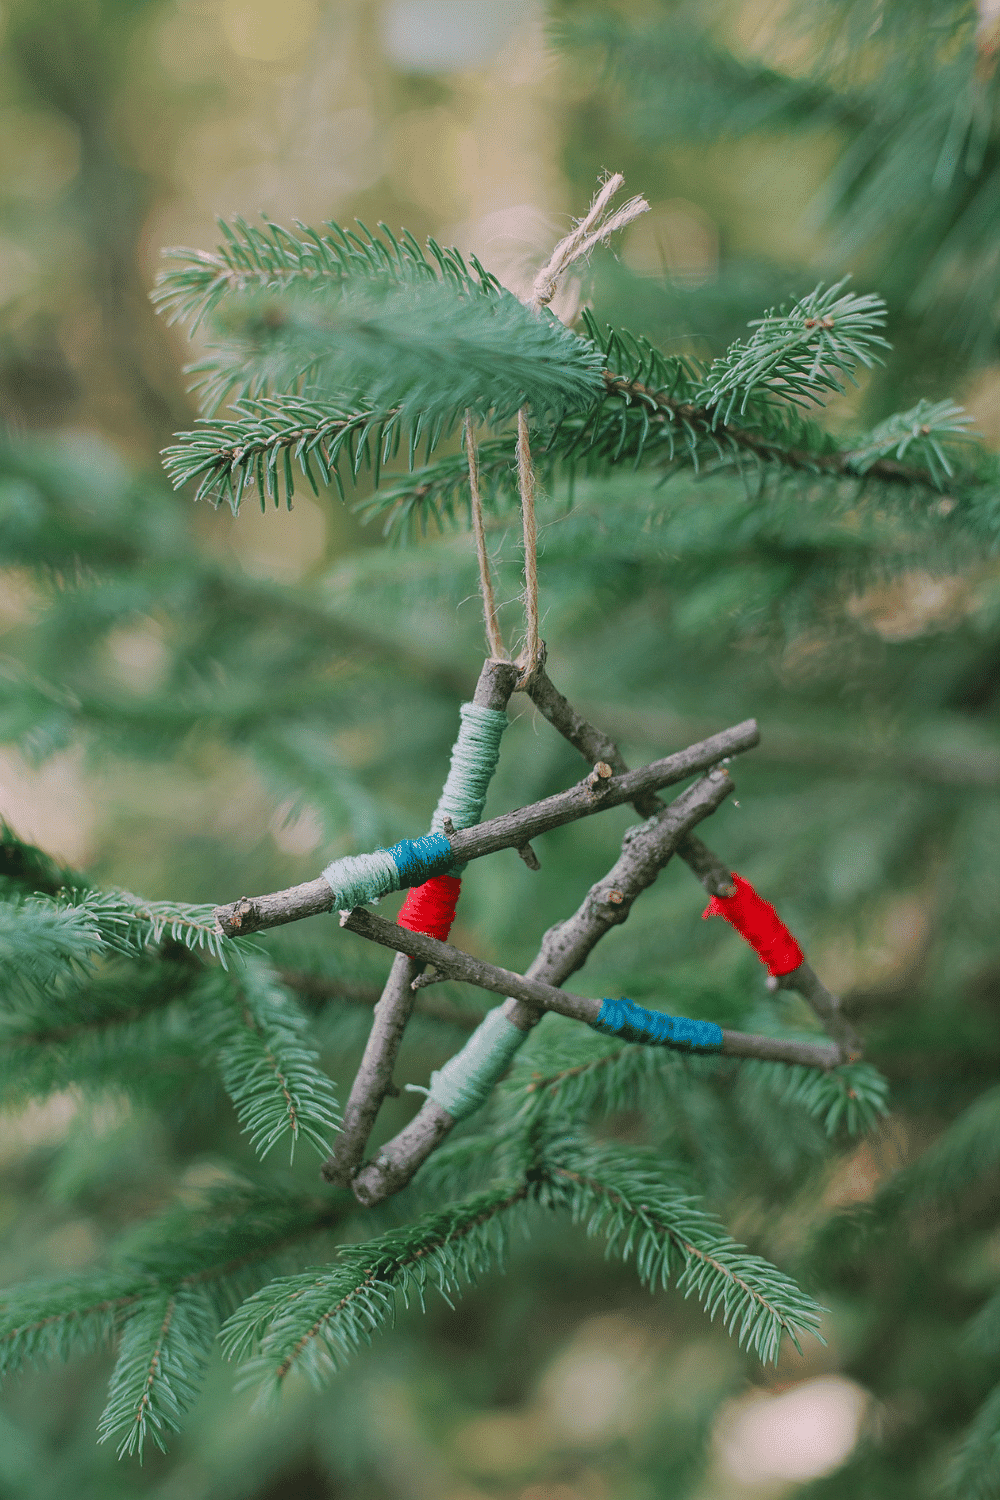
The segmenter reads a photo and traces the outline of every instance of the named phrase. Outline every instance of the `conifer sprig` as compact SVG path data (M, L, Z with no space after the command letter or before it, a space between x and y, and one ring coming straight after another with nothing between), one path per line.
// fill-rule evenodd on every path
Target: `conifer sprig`
M296 221L294 234L262 215L262 228L237 217L231 225L219 220L224 240L213 253L180 247L164 250L165 257L179 262L177 266L160 274L152 296L153 303L168 316L168 322L187 321L196 326L228 296L262 291L321 290L340 285L351 276L376 277L399 284L442 281L460 293L498 293L501 284L472 256L470 268L456 249L444 249L429 237L425 250L407 230L397 238L383 223L375 235L359 222L360 233L328 221L318 231Z
M566 1140L545 1157L545 1201L568 1209L576 1222L585 1224L588 1234L604 1234L609 1252L633 1260L642 1282L652 1287L673 1283L687 1296L694 1295L712 1319L718 1314L727 1331L765 1363L776 1363L784 1335L799 1349L802 1334L818 1336L822 1309L781 1272L731 1239L722 1228L664 1174L662 1159L654 1153Z
M0 1375L10 1374L25 1364L72 1357L121 1336L119 1352L99 1430L102 1440L118 1435L121 1453L142 1453L148 1438L160 1447L196 1397L221 1322L238 1301L279 1270L286 1255L303 1242L336 1226L350 1205L344 1194L317 1198L243 1185L230 1185L211 1192L195 1207L175 1207L135 1232L117 1250L113 1267L60 1280L29 1283L9 1290L0 1309Z
M879 296L843 293L846 279L825 290L821 284L788 312L773 310L749 324L755 331L746 343L736 342L705 371L697 404L712 407L716 425L729 423L734 413L745 416L752 402L768 401L801 405L814 403L820 394L842 393L847 382L856 383L854 373L859 365L870 369L891 345L877 332L886 322L885 304Z
M166 1452L165 1434L179 1430L181 1419L198 1396L219 1327L206 1287L197 1284L164 1291L143 1299L142 1305L129 1317L122 1332L118 1356L111 1379L108 1401L98 1425L99 1440L119 1437L118 1457L137 1454L141 1461L147 1439Z
M308 1021L291 995L264 961L251 957L237 974L216 972L208 976L194 996L200 1025L218 1060L222 1080L255 1151L263 1158L282 1139L289 1136L291 1154L300 1137L311 1143L324 1159L330 1152L330 1136L339 1126L339 1112L333 1085L320 1066L317 1052L307 1039Z
M709 1084L717 1077L731 1077L733 1065L713 1059L693 1058L634 1045L601 1046L598 1037L578 1039L571 1034L540 1052L542 1038L514 1071L503 1089L505 1108L521 1114L540 1114L563 1119L606 1114L663 1103L699 1084ZM869 1131L888 1111L888 1083L870 1063L842 1064L826 1072L809 1067L745 1060L737 1065L741 1080L767 1093L770 1108L801 1109L810 1117L821 1121L827 1135L833 1137L841 1127L850 1136Z
M531 1188L526 1181L501 1183L363 1244L341 1249L333 1268L320 1268L275 1281L250 1298L230 1318L223 1331L223 1344L230 1358L248 1358L243 1383L261 1384L266 1392L278 1389L290 1373L300 1372L315 1385L322 1384L392 1319L398 1297L407 1305L412 1297L424 1308L428 1286L450 1301L460 1290L502 1259L504 1240L503 1217L525 1201Z
M546 476L604 473L613 468L651 466L664 476L682 467L701 473L729 469L759 483L769 475L788 477L805 474L835 482L865 479L885 497L940 491L945 486L983 504L996 492L997 462L970 443L970 418L951 401L923 402L849 441L835 438L797 407L841 386L859 365L871 364L886 345L878 331L884 320L882 299L838 295L841 285L825 291L820 287L785 314L769 313L746 344L738 343L709 367L682 356L666 356L644 339L622 330L601 329L586 310L582 316L586 334L601 352L604 366L604 398L586 413L569 413L553 425L540 424L533 445L538 467ZM465 472L457 459L445 457L387 485L359 508L366 517L383 519L386 531L413 532L456 516ZM514 439L504 434L482 447L481 482L484 498L493 503L516 494Z

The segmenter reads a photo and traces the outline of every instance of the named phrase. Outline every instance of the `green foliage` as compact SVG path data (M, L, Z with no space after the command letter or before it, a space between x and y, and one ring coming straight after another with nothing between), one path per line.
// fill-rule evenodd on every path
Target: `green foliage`
M393 1319L397 1296L407 1305L412 1297L424 1308L427 1288L434 1288L448 1301L502 1256L502 1216L523 1202L529 1192L527 1183L501 1183L372 1241L342 1249L333 1268L318 1268L273 1282L245 1302L230 1319L222 1334L229 1357L249 1357L244 1375L247 1382L259 1383L265 1392L275 1391L293 1370L315 1383L322 1382Z
M214 258L187 251L185 266L162 279L159 297L165 309L198 319L207 311L226 315L222 343L193 368L208 409L236 396L231 417L184 435L166 458L175 485L198 478L198 494L238 509L247 484L255 485L262 503L294 492L294 463L316 490L313 466L326 484L345 467L356 475L365 458L377 470L404 446L412 463L422 443L428 456L467 411L501 425L526 403L541 417L591 404L601 391L599 355L551 315L535 316L480 268L470 274L458 253L431 246L431 260L410 236L360 239L335 225L300 242L272 225L266 234L240 224Z
M537 432L539 464L550 481L562 475L606 473L609 468L651 466L663 476L687 467L698 473L734 470L758 490L768 482L800 482L804 475L828 481L832 504L847 480L865 477L864 494L855 486L850 501L905 510L948 481L965 499L958 519L993 534L988 508L997 502L996 463L969 443L967 417L953 402L922 403L845 442L794 409L842 386L860 365L870 365L887 346L877 331L885 319L880 298L839 295L840 285L824 292L821 287L785 312L768 314L746 345L737 342L717 361L701 365L689 357L667 357L645 340L621 331L603 330L585 313L585 325L606 366L605 395L597 407ZM366 517L383 517L387 531L411 532L454 519L465 472L461 459L444 458L384 487L361 507ZM516 493L513 440L494 439L482 446L481 479L485 495L495 503Z
M717 1315L725 1328L764 1362L777 1361L783 1335L800 1349L799 1335L818 1333L821 1309L790 1279L734 1241L665 1175L656 1154L566 1141L545 1158L543 1198L550 1203L568 1208L576 1222L585 1223L588 1234L604 1234L609 1253L633 1260L640 1279L652 1287L674 1284L687 1296L695 1296L712 1319Z
M383 1494L383 1479L349 1471L372 1388L363 1350L403 1303L437 1287L449 1299L501 1262L508 1221L522 1216L536 1248L518 1252L515 1295L476 1292L463 1333L478 1354L475 1378L449 1319L422 1324L418 1385L458 1409L525 1402L573 1307L632 1296L635 1282L681 1292L753 1359L819 1330L819 1308L787 1268L830 1304L837 1360L893 1417L821 1491L827 1497L925 1496L952 1456L956 1497L995 1490L996 927L997 755L997 466L946 393L966 381L961 344L995 345L993 79L976 68L965 14L862 5L825 12L811 71L731 51L673 11L637 35L627 14L570 17L579 40L606 44L630 81L627 101L600 125L637 135L660 202L690 192L662 135L821 127L840 164L829 198L845 230L874 249L848 294L839 251L808 271L730 262L700 289L620 277L633 303L605 326L606 273L576 334L526 313L477 262L403 236L235 224L216 253L184 252L161 286L162 310L207 329L214 346L195 368L208 401L234 400L170 450L171 477L218 504L357 483L360 513L426 539L405 556L373 547L339 559L334 526L298 588L246 576L184 506L92 444L13 439L0 449L0 560L32 593L5 638L0 734L37 759L82 743L119 789L141 761L141 814L97 834L93 874L76 874L5 832L0 837L0 1086L8 1106L66 1091L60 1107L113 1105L125 1124L55 1145L40 1137L17 1160L31 1209L0 1328L3 1369L119 1345L101 1432L126 1454L161 1445L190 1412L219 1330L249 1382L274 1391L297 1368L316 1385L361 1355L316 1420L344 1491ZM350 1078L385 967L326 922L237 946L218 939L209 907L100 893L106 883L207 897L286 884L314 873L328 851L280 848L267 830L304 810L332 854L424 828L479 649L471 551L444 533L467 512L466 466L454 429L467 408L484 427L479 459L503 599L515 597L516 552L503 531L516 494L510 416L527 401L536 464L553 493L541 501L543 602L555 678L640 757L756 713L764 741L735 773L742 805L720 812L708 840L771 897L816 958L888 975L846 997L873 1059L824 1073L624 1047L552 1017L536 1030L482 1118L431 1157L407 1196L372 1214L341 1194L275 1186L276 1144L303 1136L324 1152L337 1118L330 1075ZM801 1035L805 1017L698 914L703 898L673 867L587 964L590 993L632 993L747 1029ZM498 857L470 871L457 940L519 968L614 853L605 818L545 840L541 879ZM648 1434L627 1445L650 1493L687 1493L718 1401L750 1368L718 1338L708 1358L732 1362L710 1392L690 1391L684 1312L673 1298L652 1305L682 1372ZM554 791L581 773L567 748L527 716L510 730L494 794L499 809ZM396 1080L422 1083L459 1043L474 1004L421 991ZM207 1496L269 1484L216 1393L201 1420L240 1448L226 1479L182 1445L181 1470ZM56 1220L96 1228L79 1273L23 1285ZM305 1398L260 1425L309 1465L314 1447ZM113 648L146 629L157 647L148 678L121 666ZM204 816L176 793L201 774L215 777ZM831 1220L828 1203L869 1192L886 1177L871 1206ZM372 1148L406 1120L407 1094L388 1103ZM599 1268L566 1216L609 1246ZM408 1326L391 1355L406 1370Z
M332 1085L320 1066L317 1052L307 1039L307 1020L287 990L279 984L270 968L258 959L247 959L238 973L214 974L200 987L194 999L207 1042L216 1055L223 1082L255 1151L263 1158L279 1140L289 1135L291 1155L301 1135L325 1158L330 1148L329 1133L337 1128L339 1115Z
M101 1441L119 1435L118 1456L137 1454L141 1460L147 1437L165 1452L165 1434L177 1431L182 1417L196 1398L211 1354L216 1332L210 1299L202 1286L190 1286L144 1298L141 1308L128 1317L123 1329L108 1399L98 1430Z

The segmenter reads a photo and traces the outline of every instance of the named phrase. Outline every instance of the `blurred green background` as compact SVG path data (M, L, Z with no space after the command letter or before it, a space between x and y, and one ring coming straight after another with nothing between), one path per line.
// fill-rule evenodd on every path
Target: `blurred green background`
M511 288L522 290L605 169L620 169L653 210L595 263L581 295L667 348L711 353L772 302L853 269L863 290L879 270L879 243L844 252L819 204L841 143L835 124L694 141L664 125L635 129L592 47L556 45L551 28L575 19L524 0L4 0L0 14L0 407L9 430L59 470L47 575L10 557L0 582L0 650L13 671L39 674L39 712L29 726L0 715L0 813L23 835L107 884L180 900L222 900L310 877L325 857L420 827L435 799L457 701L472 688L481 645L468 538L433 538L401 555L332 496L235 518L168 492L157 452L196 416L182 371L191 349L146 300L165 245L214 246L217 217L384 222L474 252ZM825 1214L866 1200L976 1088L979 1066L928 1045L915 1062L900 1044L907 993L930 962L931 931L950 922L952 836L976 883L994 855L1000 761L993 721L997 565L967 575L917 570L839 597L838 619L801 603L791 544L731 567L719 536L656 543L602 523L602 489L586 490L579 528L550 519L543 534L542 597L553 676L638 758L756 712L765 744L707 835L777 898L829 984L845 990L904 1101L882 1135L831 1161L816 1143L787 1167L719 1164L715 1195L735 1233L790 1265ZM219 1364L185 1434L141 1470L93 1444L107 1364L97 1357L12 1384L0 1426L0 1497L154 1495L160 1500L316 1500L337 1495L408 1500L611 1500L693 1494L701 1500L773 1500L834 1469L862 1442L920 1419L936 1334L897 1318L911 1363L892 1396L875 1396L879 1324L858 1286L824 1285L829 1339L765 1374L675 1295L647 1296L582 1233L540 1221L531 1240L513 1245L507 1274L402 1325L319 1396L299 1390L262 1418ZM112 1098L95 1105L64 1094L3 1123L3 1279L87 1265L122 1226L214 1174L213 1131L235 1150L233 1122L205 1114L163 1121ZM625 815L550 838L542 876L503 865L470 882L455 941L517 968L610 861ZM900 355L863 395L870 416L942 390L965 402L988 441L1000 436L1000 382L994 345L951 342L900 301L890 308ZM758 974L697 923L698 893L680 877L608 941L588 977L642 996L648 954L697 987L709 963L760 989ZM819 43L782 4L696 2L683 15L747 57L803 74ZM528 802L579 774L571 754L522 705L496 790L497 806ZM999 1254L985 1227L942 1304L991 1282ZM985 973L995 920L992 874L976 912L976 966L939 959L952 978ZM416 1081L462 1034L418 1031L406 1066ZM366 1017L347 1008L327 1030L330 1054L356 1056ZM347 971L374 983L385 965L349 941ZM516 594L516 547L500 563L507 602ZM613 8L638 23L665 10L640 3ZM987 1074L997 1048L968 1041ZM319 926L287 941L331 946ZM994 1023L993 981L975 993ZM235 668L253 657L252 691Z

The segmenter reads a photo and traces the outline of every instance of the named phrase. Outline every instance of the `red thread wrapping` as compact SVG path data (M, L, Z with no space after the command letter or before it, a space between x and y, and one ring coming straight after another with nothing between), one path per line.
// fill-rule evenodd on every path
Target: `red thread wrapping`
M805 961L805 956L793 936L777 915L775 909L758 894L750 883L734 872L732 876L737 893L730 897L713 896L703 915L703 919L718 914L731 924L755 951L771 975L778 977L790 973Z
M410 889L397 918L398 925L433 937L441 941L447 940L455 915L461 887L461 878L444 875L433 877L419 886Z

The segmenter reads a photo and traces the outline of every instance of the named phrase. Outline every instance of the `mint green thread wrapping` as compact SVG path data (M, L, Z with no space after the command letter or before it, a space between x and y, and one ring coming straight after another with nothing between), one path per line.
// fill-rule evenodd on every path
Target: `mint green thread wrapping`
M507 1019L500 1006L489 1011L463 1048L438 1071L432 1072L428 1097L457 1122L469 1116L484 1104L495 1085L506 1071L512 1059L529 1035Z
M460 707L461 726L452 751L449 771L430 825L433 832L443 832L445 818L450 818L455 829L470 828L479 822L484 808L489 786L498 761L502 734L508 723L506 712L482 707L470 702ZM463 865L454 867L452 873L460 875Z
M460 707L460 729L452 751L449 772L431 823L431 834L414 841L404 841L394 849L427 859L423 845L432 845L436 837L445 847L444 820L450 819L455 829L469 828L479 822L499 756L501 736L508 722L506 713L469 702ZM346 910L376 901L406 885L419 884L420 880L404 877L388 849L334 860L322 873L334 892L334 909ZM439 863L436 870L428 870L423 879L434 873L462 874L465 864L448 867Z
M334 908L343 911L377 900L384 895L401 889L400 871L388 851L378 850L354 856L345 856L333 862L323 873L334 892Z

